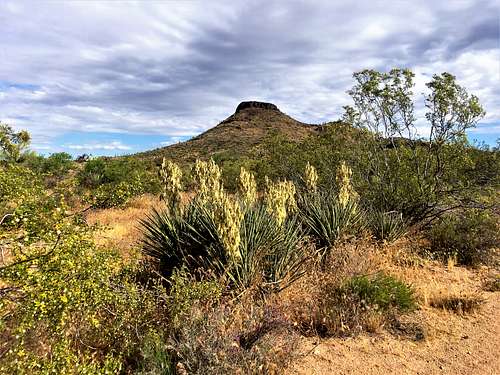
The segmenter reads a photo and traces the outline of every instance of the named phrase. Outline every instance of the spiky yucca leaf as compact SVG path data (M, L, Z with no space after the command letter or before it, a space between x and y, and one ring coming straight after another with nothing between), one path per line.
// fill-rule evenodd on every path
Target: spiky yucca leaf
M317 193L317 194L302 196L300 200L300 216L305 227L308 232L316 241L324 255L330 247L334 245L344 234L352 233L360 228L362 223L363 214L355 200L349 200L342 203L335 197L329 194L325 194Z
M143 233L142 244L143 253L156 259L160 262L160 268L163 270L171 270L183 263L184 259L182 252L183 241L182 237L185 229L184 220L180 215L176 214L165 208L161 210L153 208L150 214L147 215L145 219L140 220L140 227Z
M375 238L382 241L392 242L402 237L406 233L408 226L401 213L394 211L389 212L375 211L370 214L369 222L370 229Z
M306 249L301 243L301 228L298 224L296 216L286 219L281 225L267 209L264 204L258 204L253 207L246 209L240 232L241 236L240 251L242 255L242 261L227 270L228 275L234 283L240 287L245 288L257 283L266 291L274 291L281 290L303 275L308 255Z

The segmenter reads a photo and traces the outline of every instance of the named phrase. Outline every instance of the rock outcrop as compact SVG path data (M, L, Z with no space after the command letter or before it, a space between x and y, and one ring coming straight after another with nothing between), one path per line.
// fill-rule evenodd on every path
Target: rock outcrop
M244 101L239 104L236 109L236 113L248 108L255 108L272 110L280 112L277 106L271 103L262 102L256 101Z

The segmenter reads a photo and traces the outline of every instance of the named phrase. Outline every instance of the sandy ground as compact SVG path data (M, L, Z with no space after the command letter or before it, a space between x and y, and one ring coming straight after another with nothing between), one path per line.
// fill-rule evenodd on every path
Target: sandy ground
M396 336L386 331L375 335L364 335L353 338L343 339L338 338L326 339L308 338L303 340L300 347L301 355L290 373L295 375L360 374L500 374L500 292L480 292L484 302L477 311L466 315L427 306L423 301L420 310L405 317L406 322L415 322L424 329L425 339L416 342L415 337ZM477 272L455 267L452 271L442 270L444 284L448 280L452 293L456 296L458 285L450 280L459 275L470 280L463 284L463 289L480 288L481 278ZM422 277L420 283L430 282ZM465 289L461 294L471 293Z

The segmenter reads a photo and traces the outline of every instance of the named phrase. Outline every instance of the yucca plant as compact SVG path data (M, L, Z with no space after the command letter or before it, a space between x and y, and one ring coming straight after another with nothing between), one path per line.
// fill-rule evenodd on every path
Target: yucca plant
M303 224L309 235L313 237L320 250L323 259L327 255L328 251L343 235L353 233L358 230L362 225L363 214L355 200L348 200L341 203L337 197L330 194L320 193L302 195L299 200L299 205L300 217Z
M296 216L288 217L281 225L261 201L245 211L240 230L241 241L240 245L241 261L226 268L227 273L232 282L239 288L246 288L253 285L259 285L264 292L282 290L303 275L307 262L308 256L307 249L302 243L301 227Z
M145 218L140 220L139 224L143 235L142 240L142 249L145 254L159 261L161 271L170 274L173 269L179 266L184 262L183 247L183 236L186 229L184 218L179 214L171 211L166 208L160 210L153 208L151 212Z
M176 268L185 265L191 270L203 267L212 269L219 268L218 264L225 264L227 260L226 253L215 222L207 206L194 201L186 206L183 213L171 210L167 207L159 210L155 208L139 223L143 233L142 244L143 252L159 261L161 272L168 276Z
M368 222L371 232L376 239L387 242L392 242L402 237L406 233L408 226L401 213L394 211L387 212L379 211L374 211L370 213Z

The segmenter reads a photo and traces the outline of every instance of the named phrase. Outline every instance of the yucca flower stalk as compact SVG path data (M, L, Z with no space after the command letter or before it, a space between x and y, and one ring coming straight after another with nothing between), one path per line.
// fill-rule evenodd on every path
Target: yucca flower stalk
M309 192L315 192L317 191L317 187L318 175L316 170L314 166L312 166L308 161L305 168L305 179L306 187Z
M290 181L284 181L272 182L266 175L265 180L266 185L265 200L268 212L274 216L279 225L282 225L286 218L288 213L297 211L297 206L295 198L296 192L295 185Z
M219 167L212 159L208 162L197 160L194 167L195 182L197 186L197 195L195 199L202 205L208 207L208 212L216 224L218 234L221 239L228 256L232 260L238 263L242 256L239 251L240 237L239 229L243 216L238 202L227 194L224 190Z
M159 172L162 183L162 191L160 197L160 199L166 202L170 210L180 212L181 208L181 198L182 186L181 182L182 176L182 172L179 166L175 163L164 158L163 159Z
M337 171L336 179L339 186L338 200L343 207L346 207L350 200L355 200L358 196L353 187L351 183L352 171L350 167L343 161Z
M197 189L197 199L201 202L217 201L221 199L224 194L223 184L221 178L221 171L219 167L211 158L208 162L200 160L196 160L193 170L194 174L194 179Z
M245 207L250 207L256 202L257 198L257 187L254 175L243 167L241 167L240 171L238 189L239 194Z

